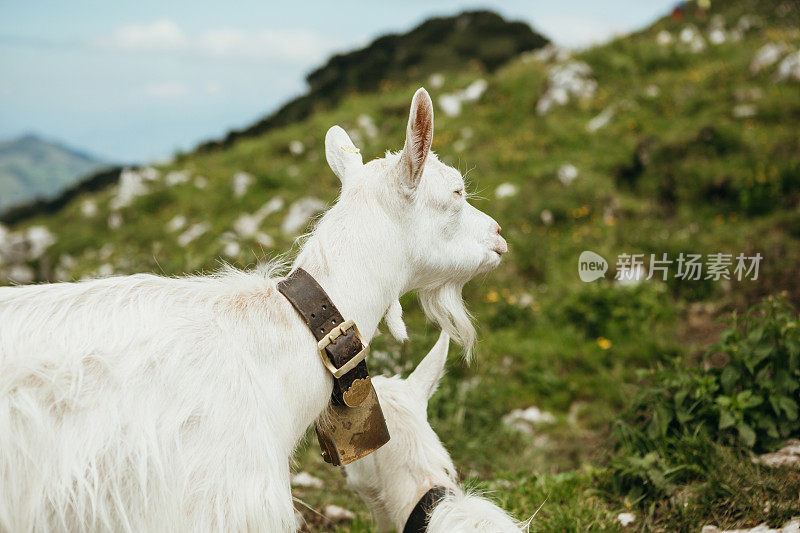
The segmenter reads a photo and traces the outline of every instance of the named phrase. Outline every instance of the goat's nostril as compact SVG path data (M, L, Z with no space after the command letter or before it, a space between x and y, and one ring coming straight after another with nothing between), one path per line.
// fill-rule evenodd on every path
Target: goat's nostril
M500 234L502 228L501 227L497 222L495 225L495 232L498 234Z

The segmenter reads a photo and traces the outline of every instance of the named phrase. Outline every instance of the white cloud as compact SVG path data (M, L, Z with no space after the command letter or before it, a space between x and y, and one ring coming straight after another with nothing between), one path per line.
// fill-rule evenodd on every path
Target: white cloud
M152 82L145 85L142 92L147 96L159 98L174 98L184 96L190 92L188 86L180 82L174 81L168 81L164 82Z
M133 24L120 27L111 32L108 36L95 42L95 46L106 49L127 51L189 54L222 59L245 59L268 60L288 62L309 62L321 60L336 47L336 43L312 31L286 29L249 31L233 28L220 28L206 30L196 35L189 35L173 21L166 19L161 19L148 24Z

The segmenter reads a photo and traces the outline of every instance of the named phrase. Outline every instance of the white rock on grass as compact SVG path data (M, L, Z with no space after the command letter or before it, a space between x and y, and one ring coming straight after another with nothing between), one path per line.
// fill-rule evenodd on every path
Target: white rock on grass
M173 217L167 224L167 229L172 232L178 231L184 228L187 222L187 218L183 215L180 214Z
M669 31L665 30L661 30L656 36L656 43L661 46L667 46L671 44L674 40L672 35Z
M114 210L120 209L129 206L134 199L147 193L148 189L146 182L155 180L158 176L157 172L152 169L143 169L138 171L133 169L125 169L121 172L116 193L110 202L110 207Z
M109 217L107 223L109 228L113 230L120 228L123 222L122 216L118 213L112 213Z
M444 85L445 79L444 75L440 73L433 73L429 78L429 84L432 89L439 89Z
M352 520L355 516L353 512L339 506L330 504L323 509L323 514L331 523L339 523Z
M541 222L547 226L551 226L552 225L554 221L554 217L551 211L547 209L546 209L541 212L540 216Z
M211 226L208 222L200 222L202 223L197 223L191 226L184 232L178 236L177 242L181 247L185 247L210 230Z
M689 24L682 29L679 35L681 42L687 44L692 52L698 53L705 49L706 46L704 38L696 26Z
M260 245L265 248L271 248L275 246L275 241L271 236L267 234L262 232L258 232L255 236L255 241Z
M241 246L237 239L235 234L231 232L225 232L219 237L219 242L222 246L222 254L230 258L237 258L241 252Z
M597 83L592 77L592 71L588 64L578 61L572 61L556 65L549 69L547 79L547 89L537 103L537 114L544 115L557 105L565 105L572 96L581 99L591 98L597 90Z
M296 201L289 207L289 211L286 216L280 228L284 234L295 234L305 227L308 222L312 217L326 208L326 204L322 200L312 197L306 197Z
M659 87L654 84L648 84L644 90L644 95L649 98L655 98L659 96L661 92Z
M548 63L552 61L561 62L569 60L571 56L570 50L560 47L552 43L549 44L532 52L529 52L523 55L523 61L527 62L532 60L544 63Z
M167 186L171 187L189 182L191 178L191 173L187 170L176 170L168 173L165 178L165 182Z
M276 212L283 208L284 202L281 197L275 197L263 205L259 210L252 214L242 214L234 223L233 230L242 238L252 238L258 231L261 224L265 218L271 214Z
M626 512L618 514L617 519L621 527L627 527L632 524L636 521L636 517L633 513Z
M205 189L208 185L208 179L203 176L199 176L195 178L194 183L195 187L199 189Z
M707 525L702 528L701 533L800 533L800 517L794 517L779 528L770 528L765 522L755 527L751 528L727 530L721 530L717 527L713 525Z
M753 462L766 466L776 468L790 468L800 470L800 440L792 439L786 442L786 445L777 451L760 455L754 458Z
M548 425L556 422L555 417L550 413L545 411L541 411L538 407L532 406L525 409L515 409L502 417L502 422L507 428L521 432L530 435L534 433L536 428L542 425Z
M27 284L32 283L35 279L35 272L30 266L23 264L15 264L10 267L6 276L8 280L16 284Z
M360 114L357 119L357 124L359 128L363 131L365 135L368 139L373 140L378 136L379 131L372 118L372 117L366 114Z
M518 192L517 186L511 183L503 183L496 188L495 193L496 198L500 199L505 198L516 196Z
M438 101L439 107L446 116L456 116L460 115L462 108L461 100L455 94L445 94L440 96Z
M293 487L308 488L312 488L319 489L323 488L324 484L322 480L306 472L300 472L291 476L291 484Z
M96 216L98 212L98 208L96 202L93 200L87 199L82 202L80 208L81 213L84 217L89 218Z
M57 240L54 234L45 226L30 226L25 232L25 239L28 245L28 260L38 260L50 246L54 244Z
M775 74L775 79L778 81L800 81L800 50L788 55L781 61Z
M233 175L231 183L234 195L236 198L240 198L244 196L254 181L254 177L248 173L239 171Z
M733 107L732 113L733 117L738 118L746 118L754 116L757 114L758 110L756 106L752 104L739 104Z
M754 74L759 72L771 66L776 63L788 52L788 48L786 44L781 42L777 43L768 43L759 48L753 57L749 67L750 72Z
M724 43L728 38L725 29L725 19L720 15L716 15L711 18L708 31L708 39L712 44L717 45Z
M298 156L303 154L305 150L305 146L300 140L294 140L289 143L289 150L292 155Z
M578 169L574 165L570 164L565 164L558 168L557 177L561 183L565 185L569 185L577 178L579 174Z
M589 121L586 126L586 132L593 133L605 127L609 123L616 113L616 109L613 106L609 106Z
M480 98L489 85L485 79L479 78L462 90L440 96L439 103L443 113L448 116L456 116L461 113L463 103L467 103L476 101Z

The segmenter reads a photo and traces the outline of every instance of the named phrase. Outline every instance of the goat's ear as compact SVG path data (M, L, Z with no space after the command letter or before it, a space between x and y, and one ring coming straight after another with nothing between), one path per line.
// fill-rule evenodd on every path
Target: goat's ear
M348 174L354 170L363 166L362 157L358 148L356 148L349 136L340 126L337 125L330 128L327 132L325 142L326 158L330 167L344 185Z
M449 345L449 335L442 331L437 342L408 378L407 381L417 393L421 397L427 400L433 395L444 372Z
M412 101L404 146L399 164L399 171L402 183L408 190L412 190L417 186L422 175L426 160L431 148L434 129L433 105L430 96L424 88L419 88L415 94Z

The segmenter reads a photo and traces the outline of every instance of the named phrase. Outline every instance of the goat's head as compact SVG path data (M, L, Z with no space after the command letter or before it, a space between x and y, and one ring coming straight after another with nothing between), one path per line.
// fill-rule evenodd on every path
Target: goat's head
M500 225L493 219L468 203L463 176L457 170L442 163L431 150L434 130L433 105L427 92L421 88L413 96L403 151L363 164L359 151L342 128L335 126L328 131L326 138L326 154L329 165L342 182L342 195L335 209L346 209L349 216L361 217L365 224L379 229L381 235L391 240L393 249L399 253L407 276L405 291L418 289L425 311L469 351L474 339L474 329L461 299L461 287L476 274L489 271L499 265L501 255L507 251L506 241L500 236Z
M406 518L407 514L425 492L436 485L455 488L455 468L448 453L427 420L427 405L443 374L448 351L449 337L443 332L438 341L428 354L408 378L375 376L372 381L379 397L391 438L385 445L371 454L345 467L348 485L358 493L370 508L379 524L394 524Z

